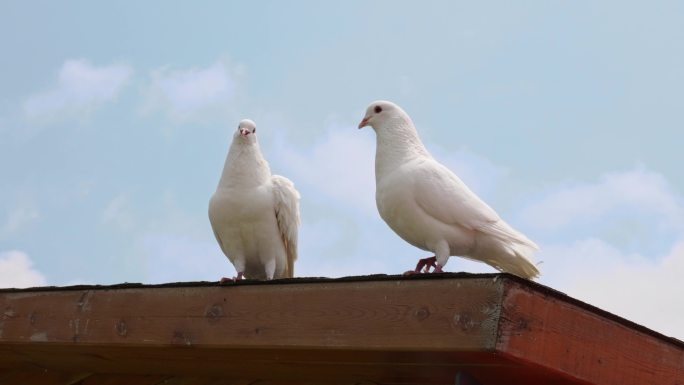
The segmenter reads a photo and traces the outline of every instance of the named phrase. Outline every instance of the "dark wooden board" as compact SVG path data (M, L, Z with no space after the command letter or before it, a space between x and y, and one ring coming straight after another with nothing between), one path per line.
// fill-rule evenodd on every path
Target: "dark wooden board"
M387 277L337 280L315 279L219 286L211 283L175 284L152 286L130 285L103 287L42 288L33 290L0 290L0 384L51 385L86 385L108 383L189 385L292 384L454 384L458 373L464 379L484 385L658 384L684 385L684 344L531 282L505 275L440 275L433 278L408 279Z
M501 284L489 280L470 280L355 282L342 284L243 286L67 291L0 293L0 309L5 309L0 342L104 344L119 345L230 347L309 347L370 348L419 350L423 349L474 350L494 348Z

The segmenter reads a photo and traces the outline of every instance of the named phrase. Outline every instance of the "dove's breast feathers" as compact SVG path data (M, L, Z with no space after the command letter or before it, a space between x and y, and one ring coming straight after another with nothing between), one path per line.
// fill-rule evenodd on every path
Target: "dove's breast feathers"
M239 271L242 263L248 277L264 278L264 266L270 258L282 259L285 263L285 249L281 239L274 210L274 200L271 183L269 182L255 188L245 189L219 187L210 200L209 211L209 217L217 240L223 252ZM284 270L284 262L282 269L278 269L276 260L276 276L279 270Z
M269 165L263 158L256 143L252 145L237 145L233 142L229 151L220 182L209 204L209 218L217 240L223 252L235 266L238 272L243 272L247 277L261 279L269 278L292 277L297 253L297 235L299 223L299 195L292 182L282 176L271 176Z

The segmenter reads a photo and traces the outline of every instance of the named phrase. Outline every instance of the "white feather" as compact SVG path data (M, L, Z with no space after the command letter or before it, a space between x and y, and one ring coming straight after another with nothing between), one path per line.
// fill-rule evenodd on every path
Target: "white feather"
M233 138L225 163L222 175L216 190L209 202L209 218L216 238L222 251L235 267L238 272L249 278L266 279L292 277L296 258L297 236L299 221L298 193L291 182L284 177L272 176L269 166L260 151L256 138L254 122L243 120ZM240 130L251 133L241 136Z
M381 217L399 236L414 246L435 253L439 266L445 266L450 256L458 256L487 263L497 269L527 278L537 277L540 273L531 261L531 253L538 248L536 244L504 222L497 213L468 188L456 175L432 157L422 143L410 118L399 106L384 100L371 103L360 126L371 125L377 133L376 166L376 201Z
M297 250L298 230L300 222L299 211L299 203L300 195L290 180L282 176L276 175L272 175L272 180L275 204L275 212L280 233L287 252L287 277L294 277L294 263L297 258Z

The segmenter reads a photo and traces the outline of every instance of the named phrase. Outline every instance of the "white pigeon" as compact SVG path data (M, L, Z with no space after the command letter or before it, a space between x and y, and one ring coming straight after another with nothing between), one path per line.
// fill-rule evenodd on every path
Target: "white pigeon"
M233 279L251 278L256 279L266 279L294 277L294 263L297 258L297 242L299 221L299 202L300 196L293 183L285 177L272 175L267 161L263 158L257 140L255 122L245 118L239 124L232 141L218 186L209 203L209 218L216 238L221 249L235 267L238 276Z
M376 204L381 217L401 238L416 247L434 253L433 257L421 259L414 270L406 274L434 271L441 272L450 256L458 256L486 263L501 271L529 279L539 276L539 271L530 259L532 252L538 248L536 244L502 220L497 213L477 196L452 172L433 158L421 141L410 117L396 104L386 101L376 101L371 103L358 127L370 126L376 131L377 141L375 165L376 185Z

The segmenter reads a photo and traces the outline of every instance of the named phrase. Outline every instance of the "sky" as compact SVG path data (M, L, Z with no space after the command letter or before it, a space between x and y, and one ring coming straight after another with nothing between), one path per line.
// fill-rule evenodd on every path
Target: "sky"
M404 272L428 254L405 243L386 226L377 213L374 198L374 131L356 128L371 100L392 100L409 113L431 154L455 172L508 222L539 244L540 283L671 336L684 340L684 156L681 151L684 136L684 2L559 1L369 1L95 2L1 1L0 7L0 287L216 280L236 273L215 242L207 216L208 200L215 189L233 132L242 117L256 121L260 146L273 172L290 178L302 195L297 276L338 276ZM495 272L489 266L451 257L446 271Z

